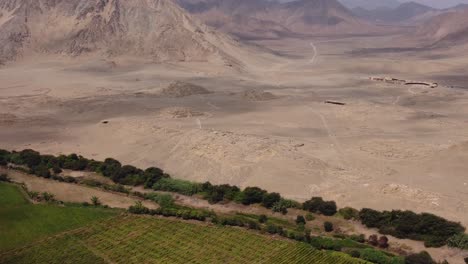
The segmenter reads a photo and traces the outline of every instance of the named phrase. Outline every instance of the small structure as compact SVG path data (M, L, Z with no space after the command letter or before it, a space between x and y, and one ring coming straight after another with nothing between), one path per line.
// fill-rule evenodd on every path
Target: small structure
M335 101L330 101L328 100L324 102L327 104L330 104L339 105L343 106L347 104L341 102Z

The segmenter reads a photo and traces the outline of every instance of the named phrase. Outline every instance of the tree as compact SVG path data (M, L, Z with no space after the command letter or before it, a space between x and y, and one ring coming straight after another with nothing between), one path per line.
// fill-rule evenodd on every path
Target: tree
M264 194L267 192L257 187L248 187L244 189L243 194L242 200L242 204L247 205L253 204L262 202Z
M262 201L262 205L267 208L272 208L274 204L280 201L281 199L281 197L279 193L265 193L263 196Z
M304 217L305 216L299 215L296 217L296 224L300 225L299 224L305 225L306 223L306 221Z
M374 234L372 235L370 235L368 239L368 243L371 245L376 246L378 245L378 236Z
M94 206L98 206L102 204L101 203L98 197L94 196L92 196L91 198L91 202Z
M335 202L333 201L327 201L323 203L322 204L319 209L320 213L324 214L322 215L330 216L335 215L337 211L337 207Z
M320 197L313 197L310 199L303 203L303 209L308 211L311 212L316 213L318 212L325 215L329 216L334 215L337 211L337 207L335 202L333 201L325 201Z
M30 149L25 149L19 153L19 156L23 164L27 165L30 168L32 168L39 165L41 162L41 158L40 153Z
M326 221L325 223L324 221L324 230L327 232L332 232L334 229L333 224L330 222Z
M118 173L121 168L121 164L120 162L116 160L111 158L107 158L101 166L101 168L100 168L103 175L107 177L112 177Z
M389 241L387 237L385 236L381 236L378 241L378 247L383 248L388 248L389 246L388 241Z
M324 201L323 200L321 197L312 197L311 199L304 202L303 205L303 209L312 212L318 212L319 208Z

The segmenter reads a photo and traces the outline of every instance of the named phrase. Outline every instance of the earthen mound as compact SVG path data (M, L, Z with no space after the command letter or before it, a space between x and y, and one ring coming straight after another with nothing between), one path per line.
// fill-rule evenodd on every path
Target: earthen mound
M184 97L194 95L199 95L212 93L210 91L203 87L191 83L181 82L177 82L171 83L168 87L163 89L161 93L163 96L179 98L180 97Z

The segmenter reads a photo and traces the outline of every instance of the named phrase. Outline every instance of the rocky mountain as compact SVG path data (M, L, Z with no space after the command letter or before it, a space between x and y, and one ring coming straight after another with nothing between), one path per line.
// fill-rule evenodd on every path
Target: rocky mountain
M178 4L198 18L206 24L225 32L228 32L243 38L260 37L266 38L279 36L292 33L287 28L276 22L269 19L265 20L257 18L256 14L260 12L264 12L275 7L278 3L261 0L177 0Z
M236 48L237 43L225 35L217 33L196 21L181 8L171 0L0 0L0 61L12 60L30 53L60 54L64 55L77 56L85 54L98 54L104 56L139 56L156 61L203 61L212 59L228 61L235 59L229 52Z
M468 8L460 7L461 8L450 9L450 10L432 18L419 29L418 35L431 41L438 46L447 46L468 44Z
M392 9L398 7L401 3L397 0L339 0L343 5L350 9L359 8L361 8L365 10L372 10L384 8L390 8Z
M436 10L430 7L414 2L408 2L402 4L395 8L383 7L370 10L359 7L352 10L354 14L362 18L375 22L399 23L404 22L416 21L421 20L421 17L430 15L434 12L438 12Z
M299 34L334 33L352 33L358 31L363 31L368 24L356 17L345 7L336 0L298 0L291 2L282 3L274 1L258 0L178 0L179 4L206 23L217 28L240 36L263 37L272 37L284 35Z

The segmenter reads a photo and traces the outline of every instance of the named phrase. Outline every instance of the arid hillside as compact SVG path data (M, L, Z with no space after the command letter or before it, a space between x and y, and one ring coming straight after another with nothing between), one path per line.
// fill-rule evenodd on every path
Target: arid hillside
M448 46L464 44L468 44L468 8L459 8L444 13L433 18L420 28L419 35L432 41L438 46Z
M0 61L14 60L27 54L44 53L77 56L85 54L98 54L106 57L124 55L130 57L143 57L152 61L203 61L216 60L231 64L235 60L231 53L240 45L225 35L219 34L196 22L181 8L171 0L16 0L2 0L0 4Z
M296 34L310 35L311 34L323 34L362 33L373 28L371 25L354 16L350 11L336 0L300 0L286 3L270 2L264 0L246 1L224 0L219 1L205 0L178 0L179 4L206 23L224 31L235 34L242 37L269 37L290 36Z

